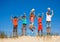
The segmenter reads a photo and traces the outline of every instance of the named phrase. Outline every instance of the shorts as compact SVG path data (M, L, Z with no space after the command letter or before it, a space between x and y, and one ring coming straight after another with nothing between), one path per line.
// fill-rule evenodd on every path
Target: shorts
M14 28L17 28L18 25L14 25L13 29Z
M27 25L25 24L23 23L23 25Z
M26 24L23 24L23 27L26 27Z
M38 25L38 31L42 30L42 25Z
M30 29L31 29L35 26L33 24L30 24Z

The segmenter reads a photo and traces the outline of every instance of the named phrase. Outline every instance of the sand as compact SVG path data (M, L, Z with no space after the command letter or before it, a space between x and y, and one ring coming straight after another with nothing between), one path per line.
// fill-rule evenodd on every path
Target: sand
M28 36L20 36L22 37L14 38L8 38L0 39L0 42L60 42L60 36L45 36L41 37L35 36L36 37Z

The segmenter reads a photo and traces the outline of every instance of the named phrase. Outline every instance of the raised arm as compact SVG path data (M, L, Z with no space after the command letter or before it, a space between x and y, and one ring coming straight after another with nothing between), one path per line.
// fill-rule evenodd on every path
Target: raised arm
M37 18L41 15L40 14L39 12Z
M44 13L42 11L42 19L44 17Z
M51 16L55 15L54 14L52 9L52 15Z
M22 18L22 14L19 18L20 21Z
M13 20L12 16L11 15L10 19Z
M19 20L21 20L19 16L18 19Z

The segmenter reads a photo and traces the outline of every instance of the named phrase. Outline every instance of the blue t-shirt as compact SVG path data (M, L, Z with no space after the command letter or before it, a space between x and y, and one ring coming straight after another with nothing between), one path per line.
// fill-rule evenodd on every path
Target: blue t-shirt
M26 18L22 18L23 25L24 24L26 24Z

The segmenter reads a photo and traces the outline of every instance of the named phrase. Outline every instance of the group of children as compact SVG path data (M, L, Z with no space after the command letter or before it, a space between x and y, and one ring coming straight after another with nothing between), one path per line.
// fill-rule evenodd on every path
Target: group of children
M26 27L27 23L26 14L25 12L24 15L19 17L19 18L15 16L12 18L11 16L11 19L13 23L13 37L14 35L17 36L17 32L18 22L20 20L22 20L23 25L22 26L22 35L26 35ZM50 8L48 8L48 11L46 13L46 21L47 27L46 25L47 29L47 34L50 34L50 29L51 25L50 21L51 23L51 19L53 15L53 9L52 12ZM32 9L30 12L30 22L29 29L33 32L35 30L34 21L36 17L35 13L35 9ZM42 21L44 13L43 12L41 17L39 12L38 17L38 35L40 35L40 31L41 31L41 35L43 35L43 30Z

